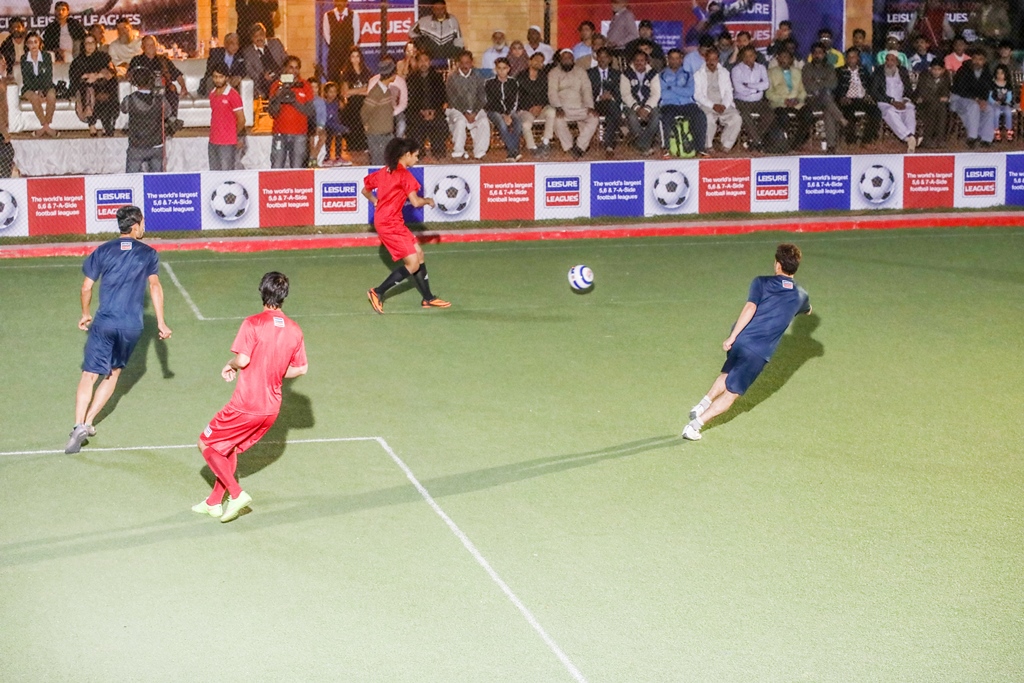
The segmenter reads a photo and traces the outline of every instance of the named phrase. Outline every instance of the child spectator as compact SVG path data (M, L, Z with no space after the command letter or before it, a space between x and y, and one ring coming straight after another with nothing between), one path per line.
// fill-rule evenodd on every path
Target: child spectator
M322 97L314 100L315 105L319 99L317 107L317 131L310 157L315 160L319 158L321 150L326 148L325 160L322 165L326 167L335 166L349 166L352 162L343 157L342 140L348 129L341 123L340 90L336 82L328 82L322 86Z
M988 100L995 113L995 120L994 141L998 142L1002 140L1000 129L1001 121L1005 130L1005 140L1011 143L1014 139L1013 116L1013 108L1014 96L1011 75L1009 68L1003 64L996 64L993 73L993 84L989 94Z
M927 73L920 75L915 93L915 99L919 114L918 118L922 124L922 142L919 148L932 149L940 147L945 139L945 135L951 88L951 78L941 59L936 58L932 62Z

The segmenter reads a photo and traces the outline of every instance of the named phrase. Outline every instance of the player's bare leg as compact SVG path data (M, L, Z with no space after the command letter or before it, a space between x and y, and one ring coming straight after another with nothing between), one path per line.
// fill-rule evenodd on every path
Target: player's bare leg
M85 424L91 428L95 419L112 396L116 387L117 382L122 369L118 368L112 370L110 375L102 380L97 386L93 395L92 401L85 416Z
M701 416L710 406L713 401L726 391L725 381L728 373L722 373L716 379L706 395L700 402L691 409L689 416L691 420Z
M76 425L85 423L87 411L93 395L93 390L99 374L95 373L83 372L76 394L75 421Z
M710 420L728 410L739 395L728 391L726 387L727 373L721 373L716 379L706 396L690 410L690 421L684 429L682 434L683 438L690 440L697 440L701 438L700 429Z
M75 424L65 447L65 454L71 454L78 453L87 437L95 435L95 429L92 423L96 416L112 394L120 369L113 371L111 377L105 378L96 388L96 381L99 377L98 373L83 372L76 393Z

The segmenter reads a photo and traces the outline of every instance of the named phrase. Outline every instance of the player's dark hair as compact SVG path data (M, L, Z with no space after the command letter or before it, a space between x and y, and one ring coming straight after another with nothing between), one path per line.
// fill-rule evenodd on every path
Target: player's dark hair
M801 250L795 244L787 243L783 243L778 246L775 255L775 259L781 266L783 273L792 276L797 272L802 256Z
M262 277L259 288L264 306L271 308L280 308L284 300L288 296L289 290L289 280L285 275L279 272L273 271L267 273Z
M394 138L387 143L384 154L387 168L392 172L396 170L400 160L405 154L418 151L420 146L416 141L408 138Z
M127 205L118 209L116 213L116 219L121 234L129 234L135 226L143 221L143 212L139 207L132 205Z

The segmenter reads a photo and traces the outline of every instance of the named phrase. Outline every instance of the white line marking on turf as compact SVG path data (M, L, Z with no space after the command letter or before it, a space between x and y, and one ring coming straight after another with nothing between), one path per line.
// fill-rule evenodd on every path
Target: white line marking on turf
M162 264L166 270L171 280L193 312L198 320L202 321L206 320L197 306L187 291L181 283L173 269L169 263L165 261Z
M580 671L543 627L537 619L490 564L464 532L444 511L407 465L390 446L383 437L338 437L334 438L315 438L264 442L270 444L301 444L375 441L402 471L413 486L429 506L435 512L516 608L571 675L579 683L587 683L586 679ZM86 449L85 453L146 451L151 450L178 450L198 447L196 443L170 445L93 448ZM39 455L64 454L63 450L18 451L0 452L0 456Z

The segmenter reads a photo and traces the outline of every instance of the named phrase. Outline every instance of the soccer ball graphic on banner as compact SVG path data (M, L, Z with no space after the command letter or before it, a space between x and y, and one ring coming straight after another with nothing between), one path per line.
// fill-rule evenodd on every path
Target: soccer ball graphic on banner
M569 270L568 279L571 286L574 290L581 291L587 290L593 286L594 280L594 276L592 270L588 267L584 265L576 265Z
M652 193L659 207L667 209L677 209L684 205L688 198L690 190L689 182L685 174L677 170L667 170L658 175L652 188Z
M883 165L875 164L870 167L861 175L858 186L862 196L869 204L880 205L886 203L894 194L896 181L893 172Z
M464 211L470 203L471 197L471 188L465 179L456 175L447 175L436 183L432 193L437 209L448 215L456 215Z
M210 198L210 206L215 215L226 221L234 221L245 215L249 205L249 196L245 187L236 181L225 181L214 190Z
M0 230L9 227L18 218L18 208L17 203L13 195L8 190L0 190Z

